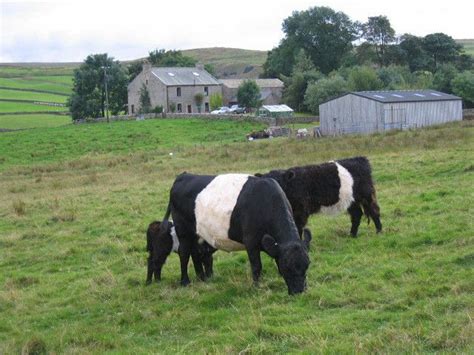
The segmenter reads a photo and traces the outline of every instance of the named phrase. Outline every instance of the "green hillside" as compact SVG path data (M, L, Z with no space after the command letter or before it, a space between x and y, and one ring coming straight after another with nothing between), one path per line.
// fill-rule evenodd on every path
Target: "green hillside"
M463 45L466 52L466 53L472 55L470 56L474 56L474 39L460 39L455 41Z
M203 48L199 49L183 50L183 54L193 57L203 63L208 63L213 65L216 70L216 75L220 78L257 78L263 71L262 67L267 58L267 51L248 50L242 49L216 47L214 48Z
M72 90L72 73L77 64L44 63L40 64L30 63L21 63L17 64L0 64L0 129L17 129L59 126L72 122L67 113L66 101ZM58 115L58 113L66 113L66 115Z
M426 129L361 136L332 137L302 140L282 138L245 142L245 132L261 128L257 123L169 119L57 127L1 133L0 142L0 354L113 354L186 353L201 354L376 353L389 354L412 353L469 354L474 348L473 325L473 297L474 237L472 188L474 184L474 125L470 120ZM190 265L191 286L179 287L180 265L176 254L170 256L163 270L163 282L145 287L146 266L145 233L149 222L163 217L174 177L183 171L208 174L232 172L260 172L364 154L370 158L382 215L383 233L376 236L373 225L361 224L359 239L349 238L350 219L346 213L336 216L314 215L307 224L313 234L307 278L308 290L299 296L290 296L273 260L262 254L263 272L260 284L254 287L246 252L215 252L214 277L206 282L198 282Z

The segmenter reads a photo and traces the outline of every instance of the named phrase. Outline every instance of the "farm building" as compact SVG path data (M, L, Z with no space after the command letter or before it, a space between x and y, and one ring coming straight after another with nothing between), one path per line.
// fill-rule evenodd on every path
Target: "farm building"
M353 92L348 93L319 105L320 121L320 130L323 135L381 132L393 129L404 129L421 127L453 121L462 120L462 99L456 96L432 90L410 90L408 91L375 91Z
M260 89L260 95L264 105L277 105L281 103L284 84L281 80L277 79L254 79L256 83ZM222 86L223 101L224 105L230 105L238 103L237 96L238 89L241 84L248 79L222 79L218 81Z
M196 113L200 111L205 112L210 112L209 97L214 93L222 93L221 87L218 81L201 66L191 67L152 67L149 63L144 63L142 72L128 85L128 110L129 114L136 114L140 108L140 91L144 84L148 90L152 107L159 106L163 107L165 112L171 112L174 105L176 112ZM195 94L201 93L205 96L201 107L198 108L195 101Z
M258 116L261 117L284 118L291 117L293 116L293 108L292 110L289 106L282 104L280 105L264 105L258 109Z

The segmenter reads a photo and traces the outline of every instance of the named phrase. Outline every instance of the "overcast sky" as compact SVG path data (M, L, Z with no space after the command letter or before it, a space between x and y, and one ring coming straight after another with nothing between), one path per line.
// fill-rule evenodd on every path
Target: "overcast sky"
M296 10L304 10L312 6L327 6L345 13L353 20L365 22L369 16L387 15L397 34L409 33L420 36L436 32L443 32L455 38L474 38L474 27L472 18L474 11L474 1L464 0L438 1L414 0L406 1L360 0L356 1L330 0L315 1L301 0L273 0L269 1L249 0L226 1L202 0L169 0L108 2L99 0L65 1L8 1L0 0L0 62L53 62L82 61L88 54L105 52L119 60L134 59L147 56L149 51L157 48L180 49L211 47L229 47L268 50L277 45L283 36L281 29L282 20Z

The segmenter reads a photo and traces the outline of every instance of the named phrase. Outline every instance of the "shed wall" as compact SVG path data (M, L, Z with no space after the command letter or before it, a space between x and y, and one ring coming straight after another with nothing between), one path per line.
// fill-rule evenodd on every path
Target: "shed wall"
M427 126L449 122L462 120L462 100L451 100L449 101L436 101L414 102L384 104L384 116L385 128L386 130L394 128L414 128ZM393 127L390 122L397 121L401 122L401 126L395 123Z
M319 106L320 114L320 127L322 135L348 134L353 133L367 133L383 130L383 104L376 101L357 96L352 94L349 94L342 97L324 103Z

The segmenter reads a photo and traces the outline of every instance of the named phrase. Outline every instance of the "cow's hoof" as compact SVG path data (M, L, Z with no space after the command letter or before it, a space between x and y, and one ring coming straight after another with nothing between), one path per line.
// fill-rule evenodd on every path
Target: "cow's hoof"
M190 283L190 281L188 280L181 280L180 285L181 283L181 286L185 287L189 285Z
M146 279L145 286L149 286L151 284L151 280L147 280Z

